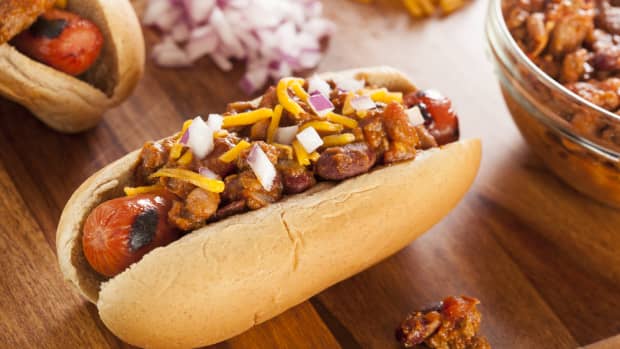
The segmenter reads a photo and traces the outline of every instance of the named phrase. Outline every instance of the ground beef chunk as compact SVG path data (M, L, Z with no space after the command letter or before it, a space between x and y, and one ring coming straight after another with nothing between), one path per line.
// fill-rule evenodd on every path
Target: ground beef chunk
M376 154L370 149L366 143L352 143L347 145L327 148L320 156L315 167L315 172L322 178L328 180L341 180L361 174L369 171L376 161Z
M247 210L246 205L244 200L239 200L227 204L219 208L216 212L209 220L209 222L213 222L241 213L245 212Z
M248 208L254 210L264 207L279 200L282 196L283 190L283 185L280 175L276 176L272 187L270 191L265 190L260 182L251 170L245 170L239 174L228 176L225 180L225 189L222 196L226 202L243 201Z
M205 167L209 169L218 175L223 178L232 172L235 168L235 162L227 163L220 160L219 159L220 156L232 148L233 148L237 141L235 137L230 136L225 138L215 138L214 143L214 148L212 152L200 161L200 166Z
M278 104L277 91L273 86L270 86L262 97L260 102L259 105L260 108L268 108L272 109Z
M194 188L189 194L184 201L175 200L171 209L168 213L168 217L170 222L182 230L193 230L204 226L209 218L217 211L220 200L219 194L207 191L200 188Z
M616 110L620 105L620 99L618 93L618 87L620 87L620 79L616 78L612 78L602 81L592 80L585 82L578 82L566 85L566 87L586 99L599 106L609 110Z
M170 150L174 142L173 138L168 138L158 142L146 142L143 146L135 172L135 177L138 185L145 185L155 182L148 179L149 176L160 168L165 165L168 159Z
M229 113L240 113L252 110L254 109L254 105L250 102L245 101L243 102L236 102L230 103L227 105L226 112Z
M596 21L597 26L610 33L616 35L620 35L620 7L614 6L607 1L596 1L597 5L598 13Z
M422 312L416 312L408 315L396 332L397 339L406 347L412 347L424 343L427 347L439 349L491 349L490 345L484 337L478 335L481 319L481 315L475 306L480 302L474 298L463 296L461 297L447 297L438 307Z
M593 1L584 0L560 1L550 1L546 15L548 23L552 21L555 23L551 35L551 39L549 45L550 52L555 56L560 56L578 49L586 38L594 28L594 14Z
M426 150L431 148L438 147L438 143L428 130L424 126L420 125L415 127L420 143L421 149Z
M270 119L266 119L259 121L254 124L250 127L250 139L254 141L260 140L264 141L265 139L266 141L268 128L270 124Z
M389 143L386 131L381 118L378 114L375 116L369 116L365 118L360 121L360 125L363 135L365 141L369 146L372 151L376 153L378 158L382 158L384 152L389 149Z
M313 173L304 166L300 165L297 161L291 160L279 160L277 167L278 171L282 177L282 181L285 194L294 194L303 192L316 184L316 181Z
M588 73L593 71L588 62L590 55L586 49L579 49L566 55L563 60L560 76L560 82L567 83L576 82L580 80Z
M416 147L419 143L418 133L414 127L409 123L408 118L402 105L395 103L390 103L386 108L384 112L384 124L389 140L389 148L384 154L384 163L393 163L411 159L415 157L416 151Z

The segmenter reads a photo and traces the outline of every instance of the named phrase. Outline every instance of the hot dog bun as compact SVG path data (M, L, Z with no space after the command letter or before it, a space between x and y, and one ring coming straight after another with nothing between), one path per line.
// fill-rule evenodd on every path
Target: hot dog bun
M30 26L36 19L40 15L53 6L56 0L4 0L0 2L0 44L2 44L9 40L16 35Z
M112 279L104 281L90 268L81 251L81 228L85 218L94 207L105 200L122 194L122 188L132 175L132 169L139 155L137 150L91 176L73 195L63 212L57 232L57 253L62 273L91 301L96 303L102 320L117 336L131 344L150 348L197 347L225 340L275 316L330 286L392 255L435 224L457 204L473 182L480 164L481 146L479 140L466 140L421 153L415 160L381 168L336 184L322 183L305 193L288 197L282 201L262 209L234 216L195 231L167 246L153 250L140 261ZM400 73L390 68L367 68L334 74L363 75L367 81L393 90L410 91L415 87ZM322 75L328 79L333 73Z
M94 22L102 32L105 42L100 56L97 62L85 75L83 80L70 76L29 58L18 51L7 42L0 45L0 95L23 105L49 126L59 131L71 133L83 131L96 125L104 111L118 104L127 98L143 74L145 55L144 41L137 16L128 0L75 0L68 2L68 10Z

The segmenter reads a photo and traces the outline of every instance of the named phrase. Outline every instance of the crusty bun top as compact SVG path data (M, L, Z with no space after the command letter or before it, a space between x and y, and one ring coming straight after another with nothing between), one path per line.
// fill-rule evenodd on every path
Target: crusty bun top
M37 17L53 6L56 0L2 0L0 3L0 45L8 41L34 23Z

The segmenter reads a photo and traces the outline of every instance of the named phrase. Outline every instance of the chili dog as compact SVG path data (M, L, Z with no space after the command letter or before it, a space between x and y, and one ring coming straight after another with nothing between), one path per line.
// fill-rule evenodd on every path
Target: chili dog
M10 0L0 2L0 95L23 105L50 127L63 132L78 132L95 126L104 111L122 102L131 92L143 73L144 57L144 44L139 23L131 5L127 0L110 1L96 0L73 1L57 0L30 0L20 1Z
M439 94L419 90L397 70L383 67L328 73L308 79L285 78L255 101L230 103L225 113L188 121L180 132L168 138L150 143L94 174L74 194L63 211L57 233L57 253L62 272L86 298L97 305L102 320L120 339L142 347L197 347L225 340L273 317L326 288L370 266L398 251L441 219L456 205L474 180L480 161L479 140L458 141L458 120L449 100Z

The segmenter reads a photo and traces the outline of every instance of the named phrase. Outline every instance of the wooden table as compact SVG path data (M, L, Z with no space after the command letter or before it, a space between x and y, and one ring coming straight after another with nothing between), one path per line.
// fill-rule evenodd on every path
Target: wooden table
M442 222L402 251L376 266L325 291L280 316L222 344L216 348L398 348L392 334L405 314L449 295L472 295L482 300L483 331L495 348L573 348L620 334L620 213L591 201L558 182L529 151L511 121L500 94L485 47L483 30L486 2L478 1L448 18L415 22L386 6L369 7L344 0L325 0L327 13L340 27L319 70L334 70L358 66L388 64L403 70L412 76L420 87L435 87L451 97L460 114L464 137L482 137L484 144L484 159L476 184L460 205ZM0 348L127 348L98 319L96 308L78 297L62 279L55 261L54 234L60 211L74 189L93 172L148 140L161 138L177 130L185 118L222 110L227 102L244 97L236 85L241 70L228 74L221 73L206 59L191 70L161 70L149 63L146 74L130 101L107 113L105 120L93 131L69 137L47 129L20 106L4 101L0 102L0 296ZM606 347L619 347L618 338ZM154 41L153 33L147 33L149 43Z

